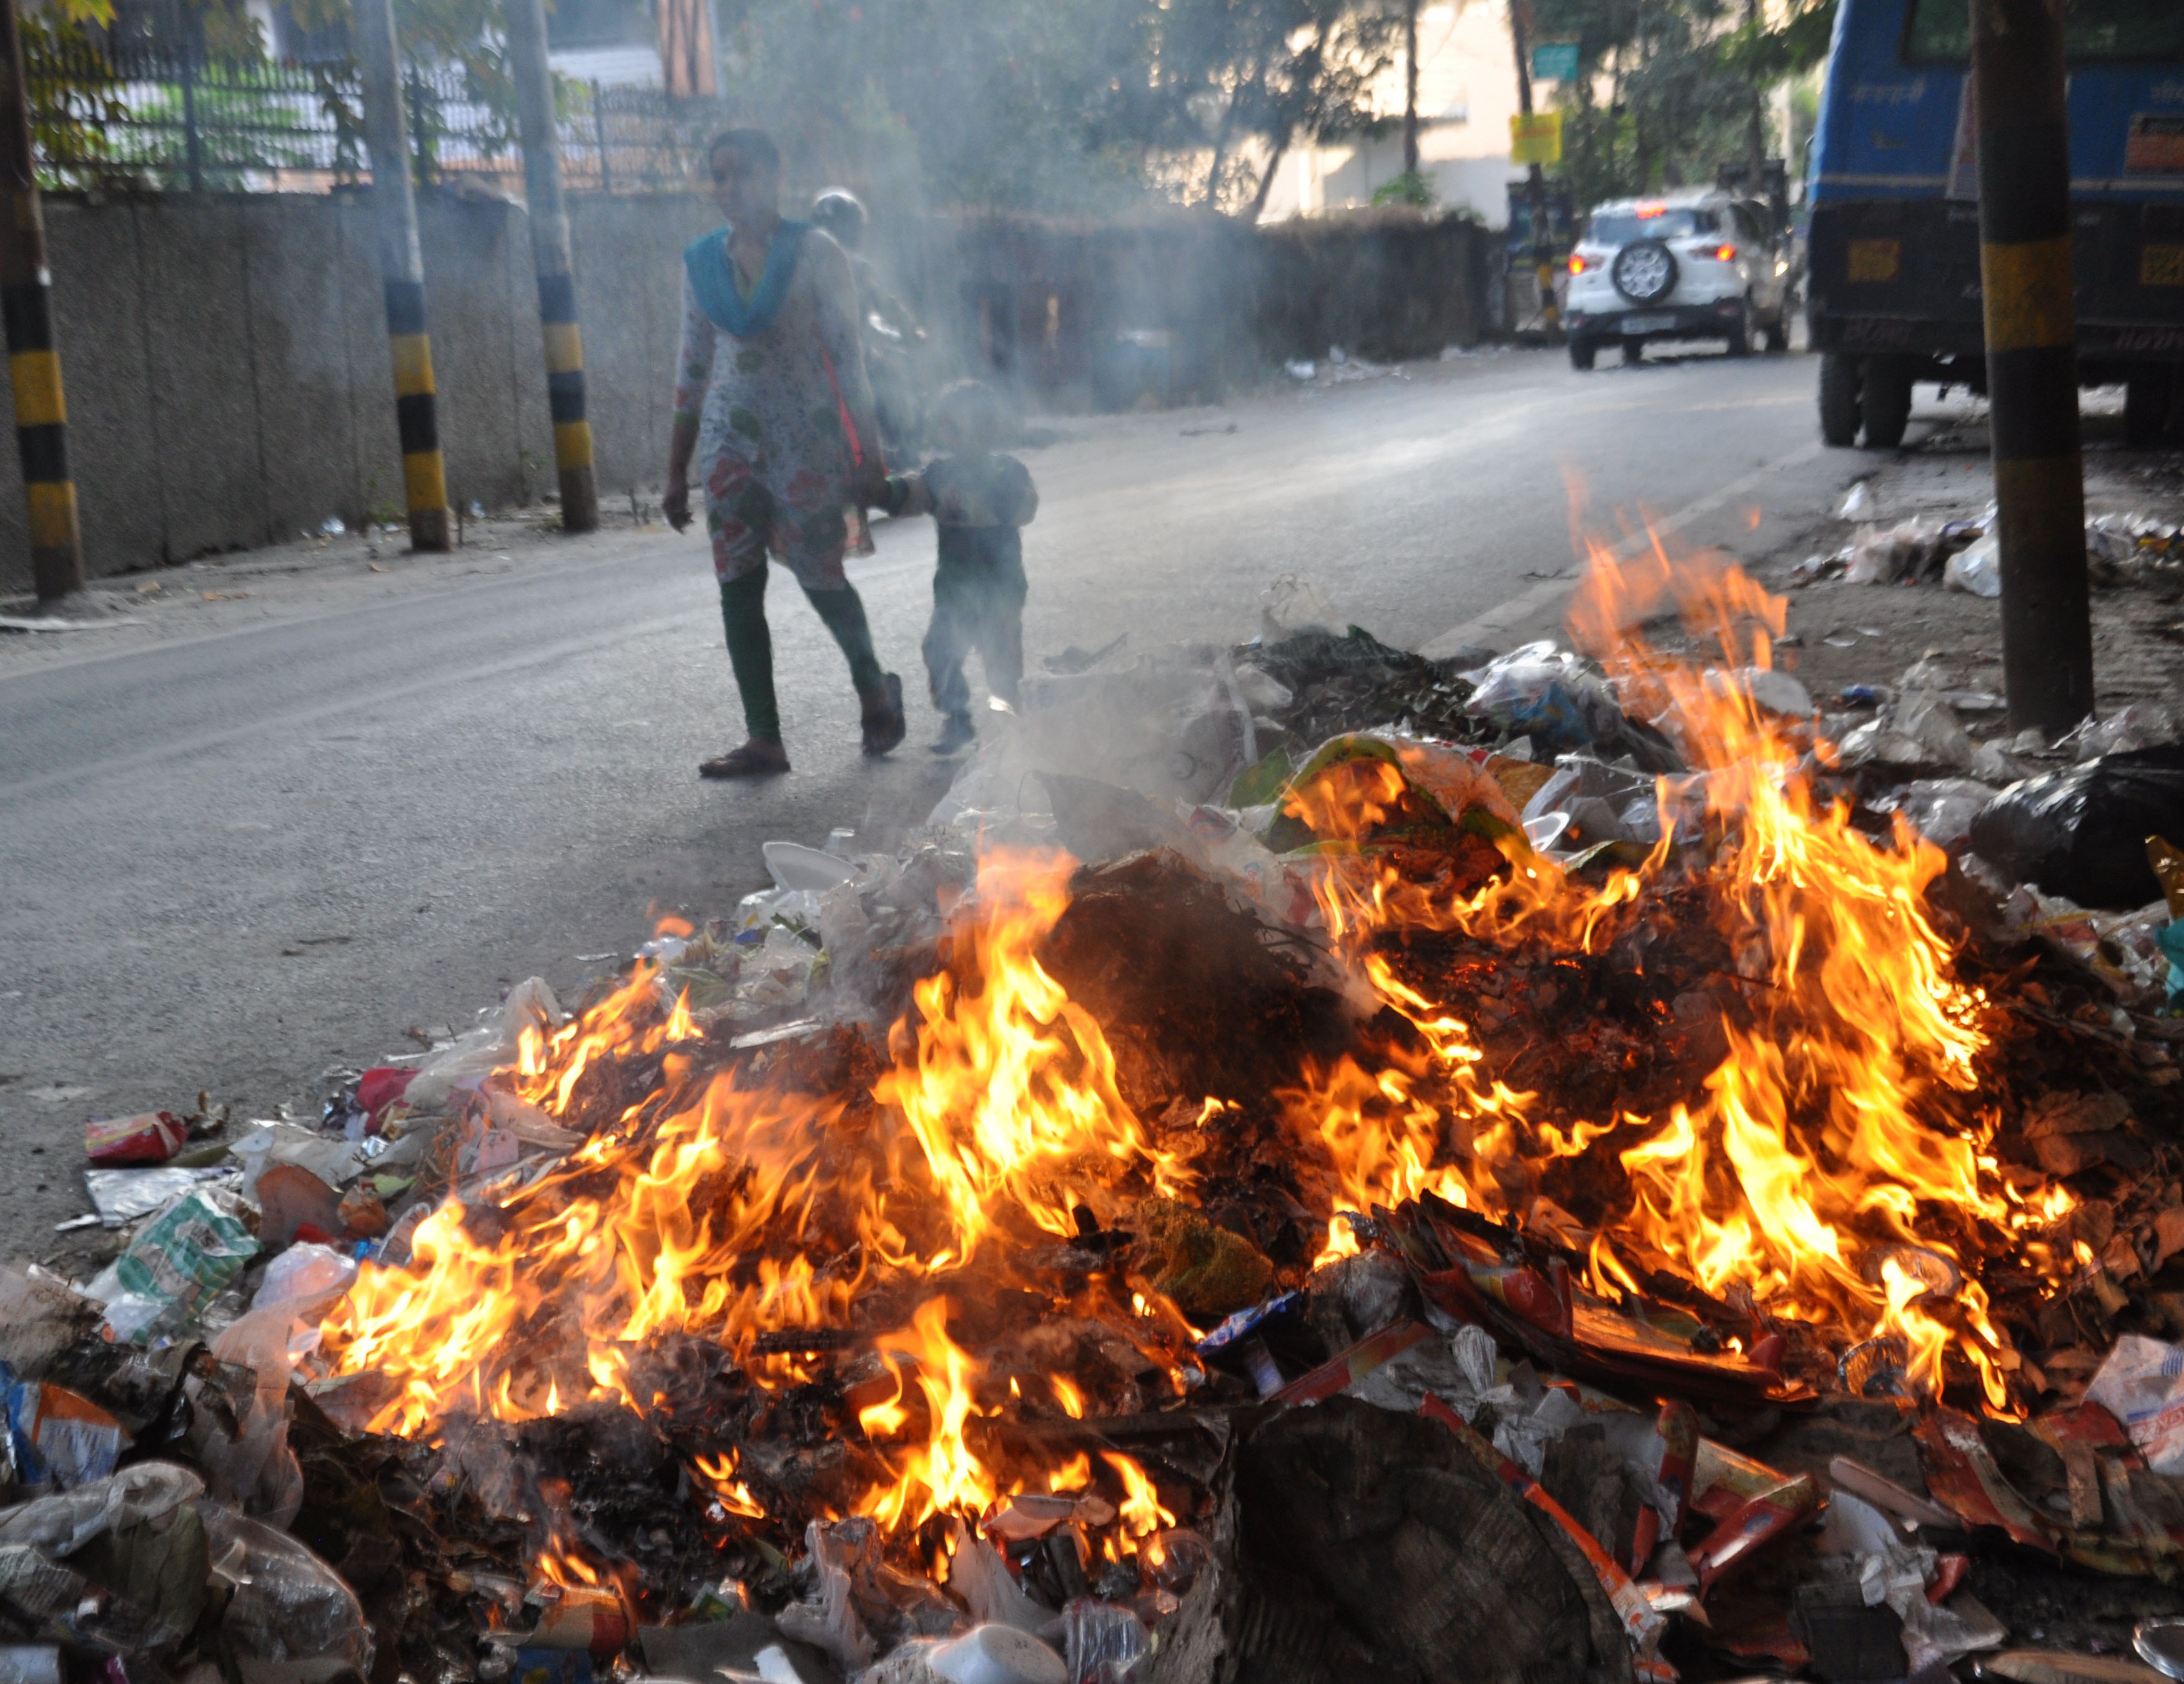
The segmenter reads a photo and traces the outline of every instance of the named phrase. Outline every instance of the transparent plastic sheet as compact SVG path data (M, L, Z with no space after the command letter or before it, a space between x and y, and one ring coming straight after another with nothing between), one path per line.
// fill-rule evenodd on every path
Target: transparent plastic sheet
M175 1463L154 1460L135 1464L104 1479L0 1510L0 1545L22 1544L55 1558L70 1555L103 1532L156 1520L203 1495L204 1482L196 1473Z
M223 1624L223 1635L248 1657L262 1662L337 1659L369 1676L374 1647L359 1603L335 1570L297 1539L220 1504L201 1501L199 1508L208 1534L214 1579L233 1587Z
M287 1441L289 1414L287 1391L293 1373L290 1350L298 1331L305 1328L288 1303L279 1303L244 1315L212 1341L212 1353L221 1360L251 1368L258 1377L253 1403L237 1436L231 1440L206 1411L193 1424L191 1447L209 1476L211 1496L285 1529L300 1509L304 1488L301 1470Z
M1135 1613L1125 1607L1078 1598L1067 1604L1061 1615L1061 1634L1070 1684L1130 1684L1151 1652L1151 1638Z

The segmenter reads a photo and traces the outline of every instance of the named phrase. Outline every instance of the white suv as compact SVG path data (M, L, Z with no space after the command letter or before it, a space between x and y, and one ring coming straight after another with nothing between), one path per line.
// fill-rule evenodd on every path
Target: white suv
M1713 188L1686 190L1655 198L1618 200L1595 208L1573 253L1564 320L1571 362L1579 370L1590 370L1602 343L1618 342L1625 362L1639 361L1645 342L1721 339L1732 356L1747 355L1758 337L1770 352L1786 348L1788 251L1767 205Z

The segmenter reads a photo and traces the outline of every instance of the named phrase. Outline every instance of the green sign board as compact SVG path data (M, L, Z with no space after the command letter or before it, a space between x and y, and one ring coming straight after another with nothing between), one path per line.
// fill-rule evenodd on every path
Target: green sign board
M1531 75L1535 81L1562 82L1570 81L1577 78L1579 64L1579 47L1574 42L1537 44L1531 52Z

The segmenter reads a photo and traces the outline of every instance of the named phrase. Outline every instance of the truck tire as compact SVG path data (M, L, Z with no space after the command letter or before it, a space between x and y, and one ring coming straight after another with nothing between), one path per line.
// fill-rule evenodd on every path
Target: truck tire
M2166 431L2175 390L2175 375L2168 365L2150 365L2132 370L2126 380L2124 415L2126 444L2131 447L2149 447L2159 443Z
M1901 444L1910 414L1913 381L1910 367L1907 361L1896 358L1873 358L1865 362L1859 403L1867 449L1893 449Z
M1823 442L1833 447L1848 447L1855 445L1860 425L1860 363L1839 353L1825 353L1821 356L1819 379L1819 403Z
M1597 350L1597 342L1589 338L1573 338L1568 344L1569 359L1574 369L1580 371L1589 371L1594 369Z
M1763 347L1769 354L1780 354L1788 350L1791 341L1786 301L1763 331Z

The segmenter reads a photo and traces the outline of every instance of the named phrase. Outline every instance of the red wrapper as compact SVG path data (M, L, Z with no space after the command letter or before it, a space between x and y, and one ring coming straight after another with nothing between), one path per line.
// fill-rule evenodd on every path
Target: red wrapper
M365 1070L359 1079L357 1090L357 1103L370 1115L375 1129L387 1109L403 1097L417 1073L415 1068L382 1066Z
M187 1125L170 1113L159 1112L121 1119L90 1121L86 1126L85 1146L89 1162L103 1169L163 1164L177 1153L188 1139Z

